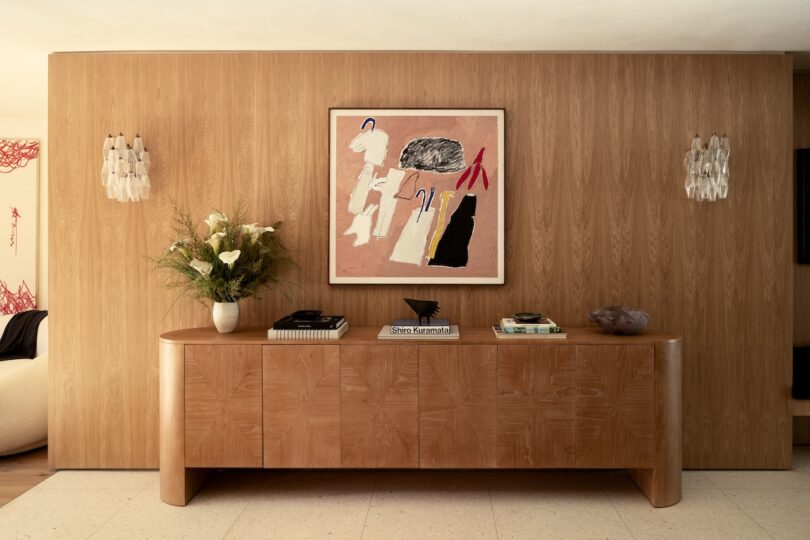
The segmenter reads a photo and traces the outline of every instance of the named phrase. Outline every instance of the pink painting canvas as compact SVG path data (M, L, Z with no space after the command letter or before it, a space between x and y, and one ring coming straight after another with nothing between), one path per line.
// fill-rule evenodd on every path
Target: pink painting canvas
M330 114L330 283L380 284L389 283L504 284L504 164L504 114L502 109L331 109Z

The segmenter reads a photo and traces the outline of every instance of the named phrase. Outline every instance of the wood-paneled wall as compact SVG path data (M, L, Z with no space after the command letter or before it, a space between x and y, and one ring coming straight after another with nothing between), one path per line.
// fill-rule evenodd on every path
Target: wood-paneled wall
M792 306L791 57L784 55L521 54L409 53L267 53L209 53L57 54L50 56L50 287L51 332L50 453L54 467L138 468L158 465L158 334L169 329L210 324L208 309L167 293L146 257L158 255L168 242L174 202L202 217L213 206L227 211L241 197L255 221L285 220L283 236L294 252L299 268L288 273L288 288L242 304L242 324L267 324L292 308L317 307L346 314L353 325L378 325L407 312L403 295L439 299L443 314L463 325L484 325L517 309L539 309L566 325L584 324L589 310L608 303L632 304L650 311L654 328L684 335L684 460L686 467L779 468L790 466L789 362ZM506 286L331 286L327 285L328 107L503 107L506 111ZM153 156L153 200L126 205L106 200L100 183L101 145L107 132L141 133ZM728 132L732 150L729 200L712 204L687 201L683 190L682 157L693 133Z
M794 256L794 345L810 345L810 265L796 265ZM793 78L793 119L794 123L793 134L794 149L803 148L810 148L810 73L796 73Z
M810 345L810 265L797 265L794 251L793 277L794 281L794 328L793 341L794 345ZM794 73L793 82L793 118L794 122L793 133L794 149L803 148L810 148L810 73ZM793 423L794 432L793 437L794 443L803 444L810 444L810 417L795 417Z

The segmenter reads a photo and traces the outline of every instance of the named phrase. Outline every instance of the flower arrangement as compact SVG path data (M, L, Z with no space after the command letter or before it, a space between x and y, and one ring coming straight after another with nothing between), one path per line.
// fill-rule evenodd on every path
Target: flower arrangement
M176 209L174 232L183 239L174 241L163 255L155 261L158 267L173 271L177 279L168 284L183 289L184 293L200 300L210 300L216 303L232 303L244 298L255 296L264 289L279 281L278 274L281 268L291 263L288 252L277 233L281 222L263 228L256 223L245 224L244 213L240 205L231 219L220 211L212 212L205 221L207 228L206 234L200 234L197 225L186 212Z

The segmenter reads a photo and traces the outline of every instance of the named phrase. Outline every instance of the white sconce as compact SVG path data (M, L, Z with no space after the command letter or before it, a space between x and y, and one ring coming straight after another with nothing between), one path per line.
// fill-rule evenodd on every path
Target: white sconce
M685 153L684 164L686 172L685 188L688 198L700 201L715 201L719 199L726 199L728 195L728 185L729 171L728 162L730 151L729 141L725 134L721 137L714 133L707 144L703 145L699 135L695 135L691 144L691 148Z
M105 189L107 198L121 202L136 202L148 199L151 191L149 176L151 161L149 153L145 147L140 135L136 134L131 146L127 142L122 132L116 138L109 134L103 143L103 157L104 161L101 173L102 184Z

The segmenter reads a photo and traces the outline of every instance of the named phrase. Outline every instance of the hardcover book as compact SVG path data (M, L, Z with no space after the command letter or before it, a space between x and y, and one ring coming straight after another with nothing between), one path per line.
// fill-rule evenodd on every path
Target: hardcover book
M557 326L545 327L520 327L522 326L513 327L501 326L502 330L506 333L510 333L535 334L547 334L558 333L563 332L561 328Z
M418 320L404 319L400 319L394 321L390 328L392 334L419 335L450 335L450 327L449 320L434 320L424 324L419 324Z
M534 339L538 340L551 339L567 339L567 334L563 331L552 333L531 332L527 333L514 333L504 332L503 328L497 324L492 326L493 331L496 337L500 339Z
M424 326L420 327L426 332L394 332L392 326L387 325L382 327L378 335L378 339L433 339L437 340L452 339L458 339L460 334L457 325L451 325L445 333L445 327Z
M437 319L431 320L426 324L420 324L417 319L396 319L392 324L392 326L400 326L404 327L409 326L450 326L450 321L447 319Z
M501 318L501 325L503 328L512 327L535 328L542 328L557 327L556 323L548 318L542 318L539 322L535 323L522 323L517 321L513 318Z
M318 329L314 328L304 329L279 329L273 328L268 330L267 334L268 340L331 340L340 339L345 334L349 327L348 323L344 322L334 329Z
M283 330L306 329L335 329L339 327L344 320L344 316L337 315L321 316L311 319L296 319L291 315L287 315L273 324L273 329Z

